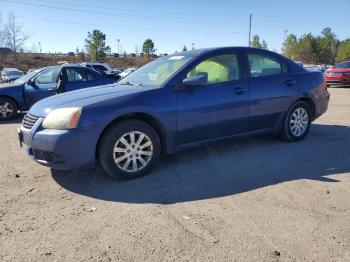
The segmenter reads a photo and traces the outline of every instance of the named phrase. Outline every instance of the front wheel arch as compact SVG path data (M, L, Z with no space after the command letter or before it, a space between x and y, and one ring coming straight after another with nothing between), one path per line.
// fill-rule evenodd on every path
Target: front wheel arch
M98 158L98 150L101 140L104 135L108 130L111 127L122 121L129 120L138 120L144 122L149 125L155 130L159 137L161 145L161 152L166 152L166 147L167 143L166 142L165 129L162 123L159 121L153 116L149 114L138 112L134 112L136 113L130 113L122 115L118 117L113 120L104 128L99 137L95 150L95 157Z

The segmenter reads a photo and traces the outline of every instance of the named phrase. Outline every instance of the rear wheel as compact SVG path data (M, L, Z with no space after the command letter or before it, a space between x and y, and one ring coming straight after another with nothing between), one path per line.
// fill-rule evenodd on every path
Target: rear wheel
M130 179L142 176L148 173L158 160L161 149L159 136L153 128L144 122L136 120L128 120L119 123L111 127L106 131L101 140L98 151L99 157L99 161L104 170L112 177L120 177L126 179Z
M303 101L299 101L292 106L288 112L284 121L282 129L281 134L284 139L288 141L298 141L303 139L308 133L310 128L311 122L311 110L309 105Z
M16 117L18 113L17 111L18 111L17 105L12 99L5 97L0 97L0 120L10 120Z

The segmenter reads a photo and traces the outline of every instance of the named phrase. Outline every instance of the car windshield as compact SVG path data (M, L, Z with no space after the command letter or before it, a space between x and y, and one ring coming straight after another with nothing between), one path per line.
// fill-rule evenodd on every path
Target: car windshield
M335 68L340 69L346 68L350 68L350 62L348 61L346 62L342 62L335 65Z
M174 74L190 60L194 57L194 54L188 54L184 55L173 55L160 58L141 67L135 71L118 82L118 84L123 85L129 84L134 85L138 85L153 88L159 87L161 85Z
M23 73L19 71L7 71L6 74L8 76L19 76L23 75Z
M36 75L40 72L44 70L42 69L39 69L35 70L21 77L14 81L15 84L23 84Z

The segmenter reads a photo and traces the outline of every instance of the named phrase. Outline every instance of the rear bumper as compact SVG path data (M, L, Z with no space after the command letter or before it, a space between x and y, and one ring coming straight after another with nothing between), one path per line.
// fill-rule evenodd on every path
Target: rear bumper
M21 126L20 131L23 141L26 146L26 150L27 154L40 164L55 169L67 170L85 168L90 168L95 166L95 158L96 140L92 138L93 135L91 129L54 130L44 129L34 131L26 129Z

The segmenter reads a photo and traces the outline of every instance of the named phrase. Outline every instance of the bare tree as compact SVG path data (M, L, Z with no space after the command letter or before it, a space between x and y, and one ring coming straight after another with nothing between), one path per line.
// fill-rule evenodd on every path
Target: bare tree
M5 26L4 26L1 13L0 14L0 47L4 47L6 43L5 30Z
M22 25L17 23L15 14L14 13L10 13L8 17L8 21L5 27L6 46L16 53L17 52L24 47L25 43L30 37L30 35L22 31Z

